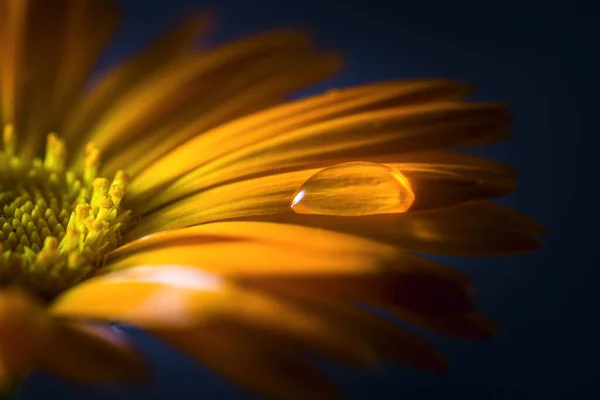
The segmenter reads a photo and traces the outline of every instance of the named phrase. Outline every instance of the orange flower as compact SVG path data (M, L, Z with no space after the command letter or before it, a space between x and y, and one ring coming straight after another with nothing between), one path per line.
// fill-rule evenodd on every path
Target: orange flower
M32 368L45 369L75 381L92 382L143 378L145 364L129 343L101 322L114 321L141 326L252 391L272 398L331 398L335 392L304 358L311 353L352 365L369 366L388 361L432 371L444 371L447 361L418 335L364 309L361 305L380 307L417 326L452 337L471 339L490 337L495 326L473 308L469 278L415 253L461 256L496 256L535 250L543 230L534 220L488 201L514 191L515 171L495 162L445 150L450 147L484 145L508 135L510 118L505 105L464 102L469 86L443 80L422 80L368 84L281 104L286 95L329 76L339 68L338 56L315 50L304 33L276 32L249 37L211 50L192 51L190 44L209 29L206 18L193 18L138 55L109 71L90 90L86 88L93 65L115 28L116 14L107 0L0 0L0 99L3 139L0 163L0 386L5 386Z

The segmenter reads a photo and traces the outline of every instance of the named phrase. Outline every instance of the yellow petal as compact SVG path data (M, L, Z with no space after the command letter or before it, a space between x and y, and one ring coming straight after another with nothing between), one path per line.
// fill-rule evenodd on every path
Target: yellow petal
M358 235L396 245L400 249L421 253L457 256L491 256L517 254L531 251L540 247L540 243L536 236L546 232L539 224L529 217L502 206L487 202L467 202L455 206L434 210L400 214L387 214L358 217L346 217L301 215L290 213L283 213L258 216L248 218L255 220L283 222L329 229Z
M259 35L225 45L213 51L200 54L190 54L186 57L181 57L145 79L122 96L113 100L113 103L95 125L88 127L90 133L85 140L93 142L99 147L110 153L113 149L133 142L138 137L157 124L168 124L170 117L176 118L181 109L193 107L197 101L207 100L216 74L223 68L228 69L234 64L243 69L244 63L258 57L264 57L278 52L307 51L308 41L305 35L294 32L286 34L279 32Z
M476 255L480 256L517 253L538 248L539 243L535 236L545 231L528 217L496 205L484 202L469 202L435 210L409 212L404 214L392 214L352 217L295 215L289 206L297 189L318 170L306 170L238 182L205 191L181 200L144 216L140 222L126 237L129 241L149 233L172 228L178 228L222 220L239 219L281 222L320 227L374 238L397 245L401 249L437 254L462 255ZM428 187L441 188L432 199L427 197L427 192L418 193L415 201L424 206L438 207L462 201L488 197L498 182L508 181L508 184L499 184L501 191L510 190L515 186L501 173L497 174L493 171L483 172L476 168L455 168L456 172L447 172L444 167L431 169L420 166L430 183ZM411 186L427 188L426 181L413 174ZM468 183L465 191L464 182ZM420 201L418 195L423 195Z
M413 152L448 147L481 135L492 129L508 129L510 119L504 106L491 104L447 103L432 103L418 106L392 108L361 113L320 123L286 133L248 146L219 158L200 167L168 186L152 202L156 204L230 180L262 173L266 169L283 168L312 159L320 160L345 158L349 161L364 161L364 157L401 152Z
M333 301L357 301L386 309L422 328L458 337L473 339L488 337L494 329L480 317L476 318L470 302L471 290L469 279L460 273L435 262L405 253L400 253L378 243L347 235L299 226L252 222L221 222L156 233L130 243L112 253L109 258L115 263L105 268L106 272L134 266L140 263L158 264L170 262L188 263L241 283L246 287L250 287L278 295L295 296L321 304Z
M316 248L295 246L283 246L276 243L247 242L243 241L233 242L217 242L206 246L191 244L176 244L157 249L151 249L131 255L118 261L113 268L117 269L137 265L156 265L165 264L170 262L179 264L194 265L226 277L235 276L241 273L246 274L267 274L272 273L299 274L361 273L375 270L383 255L378 254L369 248L365 250L354 248L353 251L343 252L337 249L324 249L320 251ZM307 237L301 237L297 239L306 241Z
M27 2L19 0L8 0L0 3L0 57L2 61L0 64L0 90L2 105L2 121L3 125L9 123L14 124L15 120L15 102L21 101L19 94L19 81L21 77L18 73L22 67L22 60L23 42L25 34Z
M68 0L68 6L65 19L64 43L61 54L60 65L53 92L53 101L49 106L53 107L53 129L63 133L62 128L66 118L70 118L84 96L85 85L100 54L106 47L117 25L117 14L112 2L103 0Z
M323 343L328 343L347 352L368 351L367 344L350 337L341 337L334 327L301 308L261 293L215 282L216 276L196 268L174 265L136 267L92 279L61 296L52 307L53 315L121 321L152 329L189 328L200 325L204 328L229 321L241 324L240 329L258 329L269 334L300 341L312 338ZM212 276L199 281L194 276Z
M137 225L125 236L127 241L155 232L172 228L178 228L225 219L283 212L291 212L290 206L294 193L306 179L319 171L319 169L312 169L248 180L208 190L188 197L169 205L144 215ZM144 204L138 204L141 208Z
M3 47L7 53L2 57L6 70L5 79L13 82L2 82L2 87L6 86L6 94L9 108L12 108L12 117L2 121L13 123L16 132L22 139L20 146L23 153L28 156L37 155L42 150L45 134L59 128L64 112L69 111L70 102L80 94L90 69L114 28L116 18L111 2L98 0L59 0L51 2L19 0L17 8L10 10L12 1L7 2L6 31L2 33Z
M205 322L222 313L224 308L230 307L236 298L236 290L215 275L195 268L172 264L158 267L150 266L141 266L90 279L62 294L51 307L51 312L55 315L73 318L84 318L121 321L144 327L159 326L185 326Z
M539 248L539 242L535 237L545 230L530 218L501 206L485 202L468 202L435 210L419 211L400 214L387 214L353 217L344 217L324 215L299 215L294 213L289 206L295 190L316 171L308 170L239 182L203 192L180 201L144 217L141 221L127 236L129 241L148 233L171 228L177 228L221 220L234 219L256 220L314 226L373 238L396 245L401 249L426 253L465 256L484 256L519 253Z
M65 379L85 383L110 382L136 380L143 379L148 371L143 359L123 336L110 327L98 325L89 325L64 321L56 321L51 331L47 335L46 340L49 344L35 355L33 362L36 368L48 371Z
M517 171L513 168L504 164L485 158L466 154L448 151L426 151L424 152L417 152L402 154L394 154L384 155L370 159L368 161L389 164L429 164L437 165L452 169L456 167L462 168L466 167L472 170L477 170L483 173L501 175L507 178L514 178L518 176Z
M340 61L338 55L328 54L310 54L292 47L291 51L281 51L272 55L257 54L253 59L243 60L244 64L243 69L236 65L225 69L221 68L211 76L206 77L210 87L196 85L179 94L179 101L184 101L186 96L195 99L183 108L176 103L169 105L176 110L175 117L170 119L168 123L162 123L148 129L140 140L129 146L111 152L111 158L104 168L109 174L123 165L128 165L128 172L133 175L146 170L155 160L192 137L196 137L216 126L246 115L252 114L280 102L287 95L327 77L338 68ZM156 139L161 138L160 144Z
M281 293L274 296L268 296L259 292L246 291L245 301L218 323L198 329L195 340L190 336L189 341L201 343L208 349L215 347L209 336L203 335L216 329L226 334L235 332L241 334L255 344L255 348L261 348L265 355L270 354L269 349L284 353L286 349L297 349L301 354L307 351L347 364L359 366L371 366L375 363L390 360L414 367L437 371L445 369L445 361L433 347L405 329L362 310L356 309L351 305L333 301L324 304L302 300L289 293Z
M163 157L134 179L131 186L130 198L134 199L138 193L157 187L209 161L282 134L332 119L365 111L381 109L386 107L455 100L465 95L466 89L465 85L447 81L431 80L407 81L380 83L360 86L331 92L278 106L223 125L201 135L195 137ZM211 119L210 114L202 117Z
M340 397L335 388L295 351L293 347L277 346L264 341L257 342L255 336L250 336L245 332L219 327L211 327L196 330L180 331L158 331L154 332L161 338L208 367L253 393L268 398L283 398L292 400L319 399L328 400Z
M373 254L383 259L395 256L396 252L393 247L351 235L336 232L293 225L258 222L243 222L224 222L195 226L188 228L170 230L151 234L126 244L108 253L108 260L112 262L116 259L145 252L162 247L177 245L189 245L210 247L214 244L245 244L279 246L303 252L329 253L333 254L351 252L358 254ZM203 261L198 258L196 262Z
M498 198L506 195L516 190L517 186L512 177L502 170L470 165L442 164L433 163L393 163L388 166L402 172L410 185L415 197L409 211L428 210L450 206L472 200L478 200Z
M53 321L45 312L41 305L21 291L13 288L0 290L0 391L4 389L11 381L26 372L36 357L44 348L47 344L46 337L53 327Z
M41 305L23 292L11 288L0 291L0 370L3 375L0 379L0 386L24 373L30 367L46 370L65 378L82 382L98 382L128 380L141 378L146 370L142 360L129 343L109 328L100 326L90 326L72 322L57 320L51 317Z
M133 58L113 67L94 85L91 92L75 105L69 114L61 131L61 135L66 138L74 148L78 145L84 144L89 129L117 99L121 97L143 80L160 70L178 61L185 55L189 53L192 42L207 33L211 25L208 17L204 15L196 15L188 19Z

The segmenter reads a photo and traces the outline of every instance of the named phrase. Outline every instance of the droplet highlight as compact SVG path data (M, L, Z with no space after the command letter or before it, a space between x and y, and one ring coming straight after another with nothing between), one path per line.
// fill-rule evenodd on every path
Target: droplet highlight
M305 181L295 193L291 205L292 210L299 214L312 214L346 216L358 216L391 213L402 213L407 211L415 200L415 196L407 178L398 171L382 164L366 162L350 162L335 165L321 170Z

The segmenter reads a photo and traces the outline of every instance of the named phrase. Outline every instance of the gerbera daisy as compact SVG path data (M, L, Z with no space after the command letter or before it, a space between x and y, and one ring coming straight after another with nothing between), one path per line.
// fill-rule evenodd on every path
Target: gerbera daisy
M450 147L484 145L508 135L510 119L506 105L467 102L468 85L442 80L384 82L344 89L281 104L286 95L331 75L339 66L338 56L314 50L304 32L276 32L254 36L212 49L191 50L191 44L209 28L206 18L193 18L132 59L114 67L88 88L90 74L116 23L116 13L107 0L0 0L0 99L3 140L0 164L0 384L4 387L34 367L83 383L143 378L145 364L130 344L103 323L111 321L141 326L251 391L273 398L332 398L335 391L304 357L313 354L350 365L369 366L388 361L432 371L444 371L447 361L420 336L368 310L368 306L383 309L418 327L452 337L478 340L492 335L495 326L473 308L469 278L419 254L462 256L498 256L537 249L542 229L534 220L488 201L514 191L515 171L495 162L446 150Z

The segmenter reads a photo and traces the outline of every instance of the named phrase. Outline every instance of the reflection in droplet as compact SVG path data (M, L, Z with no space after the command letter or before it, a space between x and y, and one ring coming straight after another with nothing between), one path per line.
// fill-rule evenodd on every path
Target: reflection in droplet
M304 182L294 195L291 206L296 213L347 216L356 216L389 213L401 213L407 211L413 203L415 196L406 177L399 172L382 164L363 162L351 162L336 165L319 171Z

